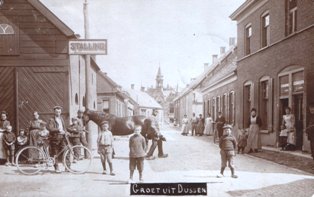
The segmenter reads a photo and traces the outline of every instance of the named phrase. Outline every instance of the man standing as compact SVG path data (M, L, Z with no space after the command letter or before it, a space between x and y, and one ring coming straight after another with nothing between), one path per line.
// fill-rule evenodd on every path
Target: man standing
M313 103L309 105L309 113L310 111L309 117L309 121L308 125L306 129L307 137L308 135L308 140L310 140L311 154L314 161L314 103Z
M223 127L226 121L225 122L225 118L222 114L222 112L218 112L218 116L216 120L216 126L218 133L218 134L219 140L223 134Z
M195 114L195 113L192 114L191 123L191 128L192 126L191 131L191 135L193 136L196 132L198 121L199 121Z
M62 108L61 106L56 106L52 109L54 109L55 116L49 119L47 129L49 130L50 134L50 140L51 156L54 156L58 154L66 145L66 141L65 137L66 131L65 123L62 117L61 118ZM57 157L54 165L56 174L57 173L61 173L61 171L59 167L59 163L61 163L63 157L62 156L64 155L60 155L58 159ZM67 162L69 162L69 159L67 159Z
M157 117L158 113L158 109L154 109L152 113L152 116L148 118L150 124L149 127L151 133L153 133L152 137L152 144L146 156L146 159L150 160L155 158L153 155L154 152L157 146L158 146L158 157L160 158L164 158L168 157L168 154L164 154L163 151L163 140L165 140L165 138L161 135L159 126L159 122Z

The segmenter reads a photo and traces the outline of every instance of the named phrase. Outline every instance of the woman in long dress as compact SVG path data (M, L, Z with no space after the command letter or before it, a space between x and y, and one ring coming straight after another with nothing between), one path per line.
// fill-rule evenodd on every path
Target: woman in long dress
M38 131L39 133L41 126L40 128L40 124L42 121L43 120L39 119L39 115L37 111L36 110L33 114L34 119L30 121L29 125L28 129L29 127L29 145L37 146L37 145Z
M294 149L296 144L295 129L295 116L291 113L291 109L290 107L286 107L285 110L286 115L283 115L283 120L282 125L286 130L287 128L288 135L287 142L287 146L285 148L286 150L289 149L293 150Z
M208 135L213 135L213 124L212 126L213 120L210 113L208 113L208 115L205 120L205 126L204 135L210 136Z
M258 149L261 148L260 136L259 132L262 124L261 120L259 116L258 117L256 112L257 112L255 108L252 108L251 113L251 115L249 119L249 125L248 140L247 145L245 150L246 150L245 152L249 153L254 152L258 152Z
M184 118L182 120L182 128L181 129L182 133L181 134L185 136L189 135L188 134L188 125L189 121L186 114L185 116L184 114Z

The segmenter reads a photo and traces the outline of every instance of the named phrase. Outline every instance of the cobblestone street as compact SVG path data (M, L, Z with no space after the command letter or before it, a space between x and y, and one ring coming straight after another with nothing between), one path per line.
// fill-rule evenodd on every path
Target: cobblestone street
M166 159L145 160L144 181L148 183L194 182L206 182L208 187L208 196L288 196L292 193L296 196L312 196L314 193L314 178L312 174L249 155L237 155L235 160L236 168L236 174L240 177L237 179L231 179L229 169L225 173L225 178L215 178L220 169L220 158L218 145L214 144L212 138L207 136L198 137L196 136L181 136L179 130L165 126L162 131L168 140L164 143L164 151L170 155ZM0 172L1 196L68 196L69 194L79 196L129 196L130 192L130 186L127 182L129 173L128 168L128 137L116 137L115 143L116 157L113 162L116 176L102 175L100 160L96 154L91 168L86 174L78 175L74 175L69 173L55 174L52 170L35 176L25 176L20 174L15 167L0 166ZM136 171L135 176L135 180L139 179Z

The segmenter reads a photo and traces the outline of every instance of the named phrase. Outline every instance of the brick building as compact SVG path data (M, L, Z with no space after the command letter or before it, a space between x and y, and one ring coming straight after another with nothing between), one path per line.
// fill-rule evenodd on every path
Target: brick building
M237 22L237 32L238 36L237 43L237 87L236 98L237 102L236 109L236 121L239 127L247 127L249 114L251 108L256 107L263 124L261 134L263 145L271 145L276 146L278 141L278 134L282 120L283 110L285 107L290 106L296 118L296 136L297 148L301 150L309 150L309 142L303 130L306 124L308 113L306 106L310 103L314 101L314 83L311 81L314 77L314 2L310 0L247 0L229 17Z

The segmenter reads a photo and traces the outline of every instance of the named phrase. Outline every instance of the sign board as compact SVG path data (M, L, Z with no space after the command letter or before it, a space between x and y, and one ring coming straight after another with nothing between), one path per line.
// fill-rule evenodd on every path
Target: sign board
M105 39L84 39L80 40L77 40L69 41L69 54L72 55L107 55L107 40Z

